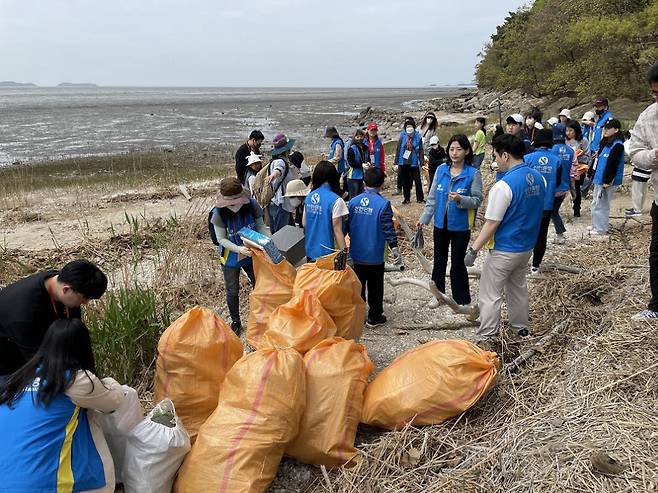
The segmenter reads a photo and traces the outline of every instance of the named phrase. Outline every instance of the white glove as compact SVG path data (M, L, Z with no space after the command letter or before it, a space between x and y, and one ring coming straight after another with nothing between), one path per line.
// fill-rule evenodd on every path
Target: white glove
M477 257L478 253L478 252L469 247L466 253L464 260L465 266L469 267L473 266Z
M240 246L239 249L240 254L246 257L251 257L252 255L252 253L250 249L244 246Z

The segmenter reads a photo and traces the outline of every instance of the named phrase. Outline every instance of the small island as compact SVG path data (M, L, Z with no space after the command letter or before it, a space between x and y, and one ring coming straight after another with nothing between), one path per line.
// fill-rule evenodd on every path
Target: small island
M91 83L79 83L63 82L59 84L58 83L57 87L64 87L69 88L67 87L80 88L92 88L99 87L95 84Z
M37 87L36 84L32 83L23 83L12 81L0 81L0 87Z

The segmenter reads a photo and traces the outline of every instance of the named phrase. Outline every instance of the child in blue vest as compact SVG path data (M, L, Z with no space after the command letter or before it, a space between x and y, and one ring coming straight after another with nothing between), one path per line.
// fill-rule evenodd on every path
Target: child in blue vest
M0 469L2 473L2 490L17 493L57 493L65 491L105 493L114 492L115 482L113 462L101 429L88 415L89 409L107 413L117 410L124 400L124 393L120 385L111 378L98 379L88 329L80 319L58 319L49 327L37 352L29 361L12 375L0 390L0 426L3 431L3 443L0 449Z
M347 151L347 160L348 164L347 175L347 184L350 199L362 193L364 187L363 182L363 177L364 169L370 166L370 159L368 153L368 149L364 143L365 133L362 129L357 129L353 135L351 144Z
M535 138L535 146L536 150L524 156L524 160L527 165L540 173L546 181L546 192L544 196L543 210L536 243L533 252L531 274L539 273L539 268L545 254L548 230L554 208L556 191L564 187L563 181L564 177L560 158L551 151L553 144L553 131L548 129L542 129L537 131ZM570 187L570 182L567 169L566 190Z
M323 154L322 158L327 160L335 166L340 176L344 173L345 169L344 149L345 145L335 126L331 126L326 128L324 136L327 138L331 139L330 149L328 156Z
M235 333L239 335L242 328L240 314L239 291L240 269L245 271L253 287L255 280L250 250L243 243L237 232L244 227L269 235L263 219L263 211L254 198L250 198L248 191L244 189L237 178L225 178L220 184L220 189L216 204L212 211L210 221L213 226L219 247L220 259L225 283L226 301L232 322L231 327Z
M347 205L340 196L340 177L334 165L327 161L320 161L315 167L312 177L312 190L306 197L304 201L304 210L302 222L305 229L305 238L306 256L309 261L314 261L318 258L331 254L338 250L342 250L346 247L343 229L343 219L348 213Z
M619 120L611 119L603 126L603 137L600 143L599 151L593 169L593 177L594 191L591 209L592 221L592 226L589 234L594 237L608 234L610 206L615 190L622 182L624 167L624 138Z
M473 157L473 151L469 140L464 134L452 136L447 145L449 162L438 167L434 177L426 205L416 227L420 228L434 219L433 237L434 241L434 262L432 279L440 292L445 293L445 280L449 249L451 261L450 279L453 299L460 305L469 305L471 300L467 268L463 262L470 239L476 211L482 200L482 181L480 171L471 165Z
M366 292L369 309L367 320L367 325L371 327L384 324L387 320L383 313L384 273L384 266L386 255L386 244L390 249L393 263L397 262L400 256L397 246L397 237L393 223L393 215L390 201L380 195L379 191L384 182L385 177L383 172L378 168L372 167L365 170L365 192L351 199L349 203L348 231L350 236L350 254L354 264L354 270L362 284L361 296L366 302Z
M484 224L477 238L467 252L465 262L468 267L473 265L479 251L493 239L493 245L485 260L481 275L479 296L480 324L478 335L483 341L489 340L498 334L503 300L505 296L510 327L519 335L529 335L529 307L526 275L528 262L537 239L546 190L545 181L541 174L524 163L525 144L518 136L502 135L493 140L494 157L504 175L489 191Z
M562 123L558 123L552 126L553 138L554 144L551 151L559 157L561 164L561 180L560 185L556 188L552 219L555 229L556 235L554 242L560 244L565 243L564 233L567 232L559 212L560 208L566 197L571 187L571 171L577 164L575 152L570 146L566 144L566 124Z
M415 128L415 121L411 118L407 118L399 138L396 150L395 163L396 168L400 177L403 193L403 204L409 204L412 185L415 185L416 191L416 198L418 203L424 203L424 197L420 169L424 162L424 151L421 134Z

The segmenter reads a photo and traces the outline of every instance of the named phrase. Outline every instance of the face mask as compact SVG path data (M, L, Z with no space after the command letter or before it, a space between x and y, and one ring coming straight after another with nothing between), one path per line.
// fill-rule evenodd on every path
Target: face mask
M292 197L294 198L290 198L290 202L291 206L296 208L297 207L301 204L301 200L300 198L296 198Z
M535 121L535 120L531 118L527 118L526 121L526 125L530 127L534 125Z
M605 109L603 109L597 110L599 109L595 110L595 113L599 116L603 115L605 113Z
M406 129L406 133L409 135L413 135L415 130L412 126L408 126Z
M227 206L229 210L230 210L234 213L237 213L242 207L242 205L240 204L236 205L231 205Z

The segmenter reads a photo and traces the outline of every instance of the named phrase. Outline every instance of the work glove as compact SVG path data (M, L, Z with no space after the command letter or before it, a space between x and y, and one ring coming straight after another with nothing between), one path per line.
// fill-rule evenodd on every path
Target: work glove
M390 260L392 264L396 265L400 265L402 262L401 254L400 253L398 247L395 247L391 249L390 254Z
M246 257L252 257L252 252L249 248L242 246L238 248L240 249L239 250L240 254Z
M416 249L421 250L424 248L424 238L422 229L418 229L415 234L413 239L412 240L411 244L412 248Z
M469 247L466 253L464 260L465 266L469 267L473 266L477 257L478 253L478 252Z

